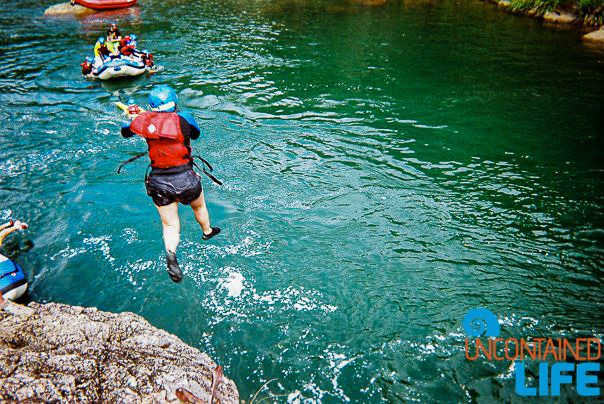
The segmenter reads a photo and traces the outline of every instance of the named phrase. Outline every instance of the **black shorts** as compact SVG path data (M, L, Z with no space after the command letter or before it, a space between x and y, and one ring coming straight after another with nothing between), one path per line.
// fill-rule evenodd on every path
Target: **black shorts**
M156 206L165 206L174 202L178 202L187 205L199 197L202 191L202 185L198 174L191 168L178 173L172 174L159 174L152 171L146 182L146 187L147 193L152 199Z

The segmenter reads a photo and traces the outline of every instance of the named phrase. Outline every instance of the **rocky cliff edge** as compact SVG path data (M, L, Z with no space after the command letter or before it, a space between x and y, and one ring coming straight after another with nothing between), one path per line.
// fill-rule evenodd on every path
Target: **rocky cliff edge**
M7 302L0 311L0 400L34 401L76 401L156 403L163 402L178 402L180 397L184 402L209 403L212 396L213 379L218 382L213 402L238 403L238 389L231 380L222 377L221 370L207 355L185 344L177 337L152 326L143 318L133 313L107 313L94 308L86 308L53 303L43 304L31 303L28 307Z

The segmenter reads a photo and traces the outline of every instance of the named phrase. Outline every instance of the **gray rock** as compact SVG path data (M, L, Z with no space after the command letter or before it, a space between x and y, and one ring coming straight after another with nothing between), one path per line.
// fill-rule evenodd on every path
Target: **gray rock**
M598 43L604 45L604 27L601 27L598 31L594 31L583 36L583 39L586 41Z
M546 12L543 16L544 20L548 22L555 23L570 24L574 23L577 19L575 15L571 13L565 12L549 11L551 12Z
M205 402L209 402L211 393L212 370L217 366L207 355L185 344L175 336L152 326L143 318L132 313L111 313L99 311L94 308L85 308L53 303L42 305L32 302L28 308L15 308L15 303L8 303L0 312L0 401L94 401L128 403L148 402L153 403L177 401L175 393L178 388L184 388ZM217 397L224 403L237 403L239 399L237 389L234 382L224 377L218 388Z
M63 3L52 6L45 10L44 14L45 16L68 15L79 16L96 13L96 11L90 8L82 6L78 4L72 6L68 1L67 3Z

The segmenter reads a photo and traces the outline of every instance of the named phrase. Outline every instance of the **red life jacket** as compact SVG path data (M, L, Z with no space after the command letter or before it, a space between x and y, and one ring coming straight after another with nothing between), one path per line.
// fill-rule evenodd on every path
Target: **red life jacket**
M121 53L126 56L130 56L133 55L135 48L132 46L128 45L121 47Z
M85 62L80 64L81 68L82 66L82 75L86 75L91 73L93 69L92 68L92 64L90 63Z
M136 117L131 123L130 128L133 132L146 139L148 146L148 151L152 167L159 168L168 168L192 163L191 150L187 140L182 133L180 125L180 117L177 113L171 112L144 112Z
M153 55L149 53L147 57L147 55L143 55L142 58L146 66L152 67L154 64Z
M129 44L131 40L130 36L128 35L121 39L120 44L120 48L125 46Z

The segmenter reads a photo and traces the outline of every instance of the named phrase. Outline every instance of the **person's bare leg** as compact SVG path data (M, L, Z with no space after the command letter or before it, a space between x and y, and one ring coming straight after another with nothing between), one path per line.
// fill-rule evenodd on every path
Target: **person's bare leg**
M209 234L212 230L208 211L205 202L203 189L200 196L190 204L194 214L196 220L202 228L204 234Z
M181 282L183 275L181 270L180 270L176 256L176 249L178 245L180 237L180 223L178 213L178 202L174 202L165 206L156 206L161 219L162 225L163 238L166 254L169 277L175 282Z
M207 240L220 233L220 228L216 227L211 227L209 215L205 202L203 189L199 197L191 203L191 207L194 213L196 221L199 223L202 229L204 235L202 239Z
M178 202L174 202L165 206L156 206L160 216L162 224L163 239L166 252L176 252L176 249L179 243L180 235L180 225L178 211Z

